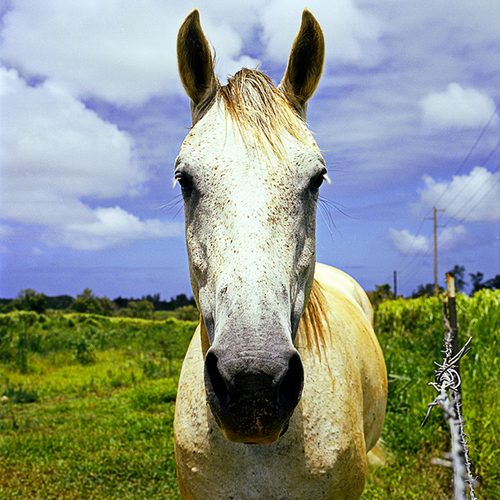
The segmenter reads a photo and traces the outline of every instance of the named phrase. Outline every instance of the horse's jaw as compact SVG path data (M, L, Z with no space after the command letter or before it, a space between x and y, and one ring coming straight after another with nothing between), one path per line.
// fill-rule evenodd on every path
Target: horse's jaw
M218 425L221 432L226 439L231 442L251 445L260 444L268 445L276 442L279 438L285 434L289 426L289 418L279 426L276 426L272 429L263 425L258 417L256 417L253 426L243 428L238 425L231 425L228 427L217 418L216 419Z
M250 433L246 434L236 433L221 428L221 431L226 439L232 442L253 445L258 444L262 444L266 445L275 443L279 438L285 434L288 428L288 421L283 430L279 434L273 433L274 434L265 433L267 434L259 433Z

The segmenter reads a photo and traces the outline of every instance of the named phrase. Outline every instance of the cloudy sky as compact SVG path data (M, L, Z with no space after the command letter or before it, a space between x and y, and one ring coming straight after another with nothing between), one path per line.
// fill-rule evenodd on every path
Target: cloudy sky
M139 296L158 293L166 300L182 292L190 295L179 188L172 188L173 164L190 122L189 104L178 78L175 51L176 32L191 8L199 8L204 31L217 53L217 74L222 81L242 67L258 67L279 83L304 8L310 9L323 27L326 40L326 62L322 82L309 104L308 123L324 153L332 183L323 187L318 220L318 260L346 270L368 290L393 280L393 270L398 272L398 293L409 295L419 284L433 282L433 206L438 209L439 279L456 264L465 266L467 273L483 272L486 280L500 273L500 4L499 0L382 0L378 1L336 0L261 0L251 1L95 0L0 0L0 273L0 297L15 297L21 289L32 288L47 295L78 294L88 287L100 296Z

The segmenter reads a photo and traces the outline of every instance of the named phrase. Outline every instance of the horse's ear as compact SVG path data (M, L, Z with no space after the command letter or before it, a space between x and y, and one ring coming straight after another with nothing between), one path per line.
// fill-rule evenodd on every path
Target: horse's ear
M301 26L293 44L285 74L279 86L287 95L290 101L298 113L305 119L307 108L307 101L313 94L316 89L320 79L323 67L325 47L323 32L318 22L308 9L303 11Z
M202 116L208 103L215 93L216 83L217 80L214 73L213 59L211 54L210 47L201 27L199 11L195 8L188 15L179 29L177 40L177 51L178 67L181 80L185 90L191 100L191 108L193 120L193 124Z

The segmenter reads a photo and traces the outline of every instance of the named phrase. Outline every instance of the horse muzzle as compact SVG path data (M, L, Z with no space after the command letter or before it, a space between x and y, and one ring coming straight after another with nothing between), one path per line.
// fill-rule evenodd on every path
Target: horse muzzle
M286 432L290 418L301 397L304 380L303 366L298 352L294 349L274 357L246 356L230 357L212 347L207 353L205 360L205 387L210 408L223 434L229 441L252 444L271 444Z

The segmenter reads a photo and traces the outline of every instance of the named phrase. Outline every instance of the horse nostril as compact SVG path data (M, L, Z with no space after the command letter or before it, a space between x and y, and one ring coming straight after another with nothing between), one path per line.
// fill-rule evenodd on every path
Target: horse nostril
M290 357L288 368L279 386L278 393L277 404L279 413L289 411L297 405L300 399L304 381L304 375L303 366L299 354L297 352Z
M209 351L206 356L205 363L205 382L207 393L211 396L215 396L218 400L221 408L227 407L229 404L229 390L226 383L221 375L217 366L218 360L217 356L212 352Z

